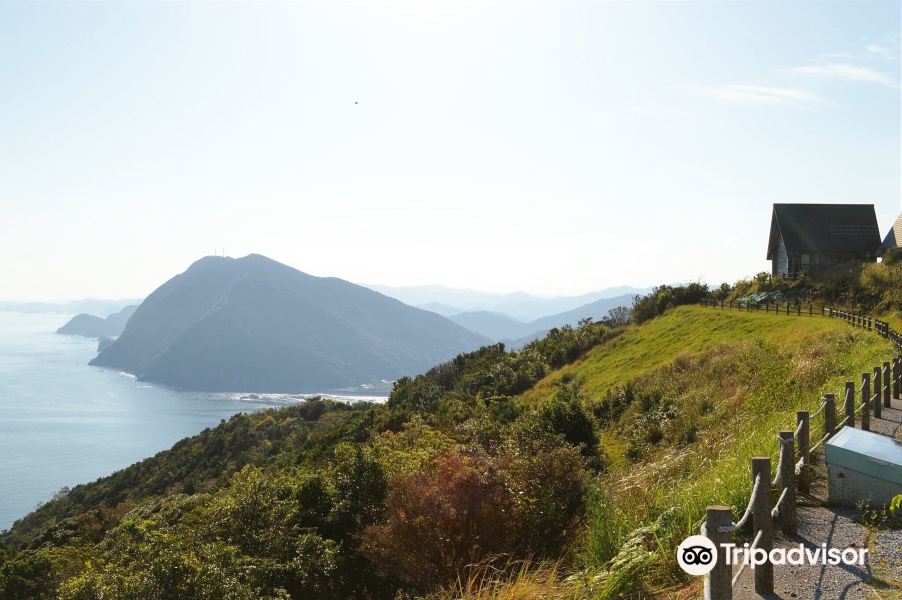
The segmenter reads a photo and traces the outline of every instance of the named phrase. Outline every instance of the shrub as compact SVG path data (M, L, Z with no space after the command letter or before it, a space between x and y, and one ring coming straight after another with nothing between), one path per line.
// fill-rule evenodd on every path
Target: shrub
M558 556L572 538L583 512L588 475L578 449L568 445L561 445L553 438L537 436L526 447L511 439L493 456L478 448L452 450L443 454L419 471L395 478L392 482L386 504L386 520L365 530L361 547L363 553L390 573L420 588L429 589L466 577L473 565L500 555L516 558Z

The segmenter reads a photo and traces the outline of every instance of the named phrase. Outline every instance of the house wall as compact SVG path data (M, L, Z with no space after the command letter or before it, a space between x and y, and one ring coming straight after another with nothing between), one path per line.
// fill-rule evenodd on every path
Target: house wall
M774 259L772 259L772 274L780 276L787 274L789 266L789 261L785 245L781 236L776 255Z

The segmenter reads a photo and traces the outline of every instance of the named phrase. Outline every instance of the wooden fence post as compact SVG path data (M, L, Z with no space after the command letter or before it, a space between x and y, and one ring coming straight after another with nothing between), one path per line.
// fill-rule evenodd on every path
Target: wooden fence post
M824 436L832 437L836 425L835 402L835 396L832 394L827 394L823 396L824 404Z
M788 535L794 535L797 531L796 500L796 487L794 467L795 463L794 440L794 431L781 431L779 435L781 439L781 460L783 460L783 468L779 470L782 476L781 488L785 488L786 496L779 509L780 522L782 531Z
M863 404L861 412L861 429L865 431L870 431L870 406L871 402L870 400L870 396L862 392L862 400Z
M704 597L713 600L732 600L732 568L727 563L727 549L722 545L730 542L731 533L721 533L717 529L722 526L728 526L732 524L732 512L729 507L714 505L706 507L706 536L717 546L717 560L715 566L705 578L704 587Z
M883 362L883 406L887 408L891 408L891 387L890 366L890 362Z
M881 375L881 367L875 367L873 371L873 392L870 398L872 399L873 407L873 416L876 418L881 418L882 412L882 403L880 397L880 389L882 376Z
M862 397L869 400L865 408L870 408L871 403L870 402L871 395L870 374L868 373L862 373L862 384L861 388L862 392Z
M810 423L809 411L802 410L797 412L798 447L798 451L802 464L798 477L798 487L801 492L808 493L810 489L810 433L809 429Z
M900 395L900 374L902 362L899 357L895 357L893 363L893 399L899 399Z
M854 383L850 382L846 382L845 386L844 405L844 412L847 420L846 424L849 426L854 428L855 424L855 415L854 392Z
M868 317L867 322L867 328L869 331L872 330L872 317Z
M753 531L761 530L762 532L758 547L769 554L773 546L773 522L771 512L771 493L770 489L771 475L770 457L753 457L752 462L752 477L753 483L756 477L760 477L760 483L755 497L749 500L753 503L753 511L752 515ZM769 560L764 564L756 567L754 571L755 591L759 594L772 594L774 586L773 564Z

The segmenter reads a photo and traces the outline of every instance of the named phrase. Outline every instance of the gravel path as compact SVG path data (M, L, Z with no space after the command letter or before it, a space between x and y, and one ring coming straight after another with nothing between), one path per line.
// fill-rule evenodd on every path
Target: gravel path
M852 600L902 597L902 590L899 586L902 575L902 530L879 531L876 535L856 521L857 511L819 507L800 507L798 513L799 534L795 536L776 535L774 542L775 547L790 548L802 543L808 548L816 549L824 543L833 548L869 548L869 557L865 566L829 565L775 566L775 594L769 598L797 598L809 600ZM762 598L754 590L753 577L748 569L734 588L734 599L741 600Z
M880 419L871 416L871 430L878 433L899 439L902 439L902 400L893 399L891 402L892 407L882 407L882 414Z
M797 598L805 600L902 600L902 530L874 530L861 524L861 512L855 509L847 509L824 506L827 495L826 471L821 453L815 463L810 495L798 497L798 535L786 536L779 531L775 534L774 547L790 548L802 543L808 548L816 549L826 542L828 547L843 549L848 547L869 549L865 566L829 565L774 566L775 594L767 598L784 599ZM763 598L754 592L754 576L748 568L736 585L733 596L734 600L746 600Z

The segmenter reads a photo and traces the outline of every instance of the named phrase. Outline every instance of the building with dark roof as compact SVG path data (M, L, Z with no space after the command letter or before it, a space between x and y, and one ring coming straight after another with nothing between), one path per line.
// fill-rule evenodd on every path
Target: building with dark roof
M881 257L886 250L897 250L902 247L902 215L901 213L885 237L878 251L878 255Z
M767 259L772 261L772 275L792 278L834 264L849 261L875 261L881 242L874 206L870 204L774 204L773 209Z

